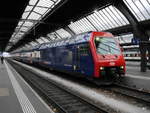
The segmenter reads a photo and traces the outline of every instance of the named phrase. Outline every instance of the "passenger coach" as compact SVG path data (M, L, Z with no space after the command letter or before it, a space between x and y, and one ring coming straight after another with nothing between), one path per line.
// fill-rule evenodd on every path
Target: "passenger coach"
M38 59L36 56L35 61L33 55L29 56L32 58L29 60L33 60L40 65L49 68L65 72L76 75L83 76L90 78L97 78L97 80L106 81L110 81L114 78L119 75L120 76L125 74L125 61L118 42L115 39L111 33L105 32L90 32L86 33L83 33L72 37L67 39L64 39L47 43L41 44L38 49L33 50L29 50L29 52L26 52L32 54L34 51L34 53L38 53Z

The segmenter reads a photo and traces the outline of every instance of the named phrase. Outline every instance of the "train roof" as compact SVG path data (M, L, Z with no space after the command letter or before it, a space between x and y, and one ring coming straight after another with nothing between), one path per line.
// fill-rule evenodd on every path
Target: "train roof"
M67 38L60 40L55 41L47 43L44 43L40 45L39 49L43 49L47 48L56 47L60 46L69 45L80 43L88 42L90 39L91 33L93 32L87 32L85 33L84 33L74 36L70 38Z
M33 47L32 50L40 49L38 48L42 45L37 45Z

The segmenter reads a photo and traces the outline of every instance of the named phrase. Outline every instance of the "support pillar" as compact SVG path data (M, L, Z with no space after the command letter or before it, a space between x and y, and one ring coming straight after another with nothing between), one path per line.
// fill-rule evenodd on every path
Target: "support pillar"
M147 49L145 45L143 44L139 44L139 47L141 55L141 72L146 72L146 68L147 70L146 66L147 68L147 62L146 51Z
M150 64L150 44L148 42L147 46L148 54L148 60L147 60Z
M134 37L140 39L140 42L144 41L148 41L148 36L142 27L143 26L140 26L138 21L132 13L128 8L124 2L123 1L123 0L116 1L118 0L116 0L115 4L114 5L121 13L122 11L122 13L127 19L132 26L133 30ZM146 51L147 49L145 45L141 43L139 44L141 55L141 72L145 72L146 70L147 62L146 55Z

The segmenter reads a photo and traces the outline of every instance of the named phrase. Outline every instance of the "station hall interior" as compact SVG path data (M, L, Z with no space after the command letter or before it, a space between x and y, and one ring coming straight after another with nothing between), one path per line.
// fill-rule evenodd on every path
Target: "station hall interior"
M0 113L83 113L150 113L150 108L148 104L150 101L150 32L150 0L3 0L0 4L0 88ZM122 106L127 106L127 110Z

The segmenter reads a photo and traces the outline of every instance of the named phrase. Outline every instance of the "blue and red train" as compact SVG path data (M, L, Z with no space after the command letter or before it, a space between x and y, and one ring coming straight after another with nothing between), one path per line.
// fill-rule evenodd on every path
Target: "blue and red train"
M88 33L83 33L72 37L68 39L64 39L47 43L42 44L38 46L31 50L18 52L13 54L14 57L15 55L15 59L28 63L39 65L52 69L61 71L76 75L85 76L85 77L94 79L102 81L108 81L112 80L118 76L124 75L126 70L125 63L125 61L120 47L118 42L115 39L111 33L105 32L86 32Z

